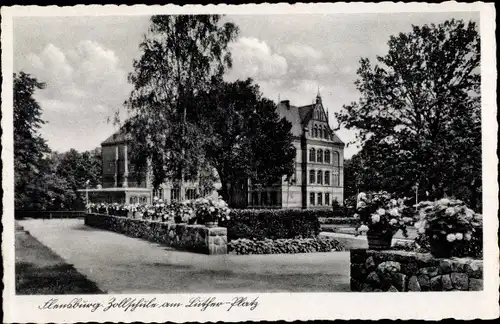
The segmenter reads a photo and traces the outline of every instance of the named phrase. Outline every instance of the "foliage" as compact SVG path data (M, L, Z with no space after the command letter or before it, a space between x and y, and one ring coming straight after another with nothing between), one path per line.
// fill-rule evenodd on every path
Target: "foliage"
M379 233L389 233L393 236L400 229L405 236L408 236L407 230L407 226L413 224L413 213L408 206L405 205L405 200L401 198L397 200L391 197L391 195L383 191L382 192L366 193L359 193L358 198L357 211L361 226L356 229L359 231L368 231L368 230Z
M220 199L215 200L210 198L199 198L193 201L195 213L196 221L200 224L204 224L208 222L216 222L228 220L230 219L229 215L230 211L227 204L224 200Z
M413 186L417 183L422 194L428 194L428 199L437 199L453 194L465 199L475 208L481 204L481 136L480 103L480 39L474 22L466 24L459 20L450 20L438 25L413 26L413 31L390 37L388 54L377 57L378 63L374 67L368 59L361 59L357 73L359 77L355 83L362 96L358 101L346 106L336 116L343 126L356 129L359 135L357 139L364 148L346 171L347 189L354 192L352 185L359 185L358 190L385 190L392 193L396 192L405 196L414 191ZM355 165L370 165L368 170ZM356 170L364 170L359 174L355 174Z
M284 118L280 119L276 111L276 105L271 101L262 97L259 88L250 78L243 81L239 80L231 83L225 82L218 82L207 92L198 97L199 106L203 106L198 118L207 137L205 146L206 156L210 164L216 168L222 184L221 193L223 198L231 203L232 189L236 184L249 178L253 179L257 183L268 185L282 179L284 175L289 176L293 173L295 152L291 131L291 123Z
M259 240L239 239L228 242L228 251L229 253L233 252L237 254L269 254L292 253L324 252L339 251L343 251L344 248L340 242L334 239L317 237L319 238L278 239L274 240L269 239Z
M482 215L476 213L459 200L444 199L432 202L428 201L421 202L417 205L418 215L418 220L415 224L418 234L416 242L425 248L430 248L432 241L441 242L446 241L453 244L453 254L457 256L478 256L482 254Z
M258 240L267 238L271 239L290 238L302 237L306 238L311 237L316 237L320 231L320 225L318 219L318 215L322 215L320 211L312 210L295 209L277 210L250 210L232 210L230 219L219 223L222 227L227 227L228 236L228 240L241 238L258 239Z
M13 91L14 125L14 164L15 206L15 210L46 210L56 206L60 209L66 203L65 192L68 186L65 180L55 176L55 171L50 162L49 149L45 141L38 132L44 122L41 118L42 108L34 97L36 91L44 88L45 84L40 82L35 78L23 72L13 75L14 81Z
M203 144L206 138L205 134L200 131L197 118L197 110L204 108L196 105L194 99L197 94L207 90L214 79L221 79L226 68L231 68L231 58L228 45L237 35L237 27L231 23L220 24L221 17L216 15L162 15L152 17L149 31L140 45L142 53L140 59L133 62L134 70L129 76L129 82L133 84L134 88L126 104L132 116L125 124L125 128L131 137L131 160L137 173L144 173L150 162L153 168L153 184L155 188L168 179L179 179L183 176L193 178L204 163Z

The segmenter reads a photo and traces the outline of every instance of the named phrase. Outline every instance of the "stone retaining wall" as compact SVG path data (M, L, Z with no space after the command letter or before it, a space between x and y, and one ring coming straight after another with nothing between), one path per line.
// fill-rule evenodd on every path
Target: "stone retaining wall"
M395 292L418 291L450 291L454 290L471 291L478 291L483 290L483 261L466 258L459 258L443 259L435 258L428 254L412 252L387 250L382 251L364 250L350 250L351 274L351 291L374 292L391 291Z
M213 255L218 254L227 254L227 229L222 227L209 228L202 225L196 225L178 224L136 219L99 214L85 214L85 224L89 226L112 231L134 237L145 239L149 241L163 244L177 248L195 252Z

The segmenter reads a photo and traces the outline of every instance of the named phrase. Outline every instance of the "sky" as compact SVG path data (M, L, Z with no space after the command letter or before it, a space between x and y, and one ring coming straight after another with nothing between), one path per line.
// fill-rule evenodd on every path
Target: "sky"
M127 115L123 105L133 87L128 83L127 76L132 70L133 60L140 57L139 45L149 26L149 16L90 16L86 17L17 17L14 21L14 72L25 71L46 84L46 88L37 92L35 96L44 111L42 117L47 123L39 130L52 149L61 152L74 148L79 151L94 149L118 128L110 121L116 111L120 111L122 117ZM250 15L226 15L223 20L233 22L241 29L238 38L231 45L233 68L226 73L225 79L230 81L252 77L259 85L263 95L275 101L288 100L295 106L306 105L313 102L319 89L325 108L329 111L330 123L333 128L338 126L333 113L340 111L343 105L359 100L359 94L354 84L360 58L369 58L373 63L377 56L387 54L389 36L411 31L411 26L443 22L450 18L479 21L479 14L474 12L449 12L427 13L355 14ZM341 128L336 134L347 144L355 139L355 131ZM349 158L359 150L356 144L349 144L345 150L345 158Z

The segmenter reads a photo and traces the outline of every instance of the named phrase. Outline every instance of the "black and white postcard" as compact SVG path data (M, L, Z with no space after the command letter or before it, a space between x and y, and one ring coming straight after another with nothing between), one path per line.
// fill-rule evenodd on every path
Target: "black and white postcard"
M475 3L410 4L385 2L378 3L145 6L2 6L2 72L3 306L6 322L187 322L362 319L490 319L499 317L498 187L495 12L493 4Z

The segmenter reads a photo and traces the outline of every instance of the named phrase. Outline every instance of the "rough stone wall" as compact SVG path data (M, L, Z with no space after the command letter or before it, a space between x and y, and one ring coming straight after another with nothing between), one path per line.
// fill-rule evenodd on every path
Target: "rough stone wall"
M429 254L401 251L377 251L360 249L350 251L351 265L351 291L374 292L390 291L395 292L420 291L451 291L455 290L466 291L483 291L483 260L464 258L441 259L433 257Z
M134 237L145 239L152 242L164 244L172 247L205 254L227 254L227 229L222 227L209 228L202 225L197 225L177 224L146 220L134 219L122 217L98 214L85 214L85 225L112 231Z

